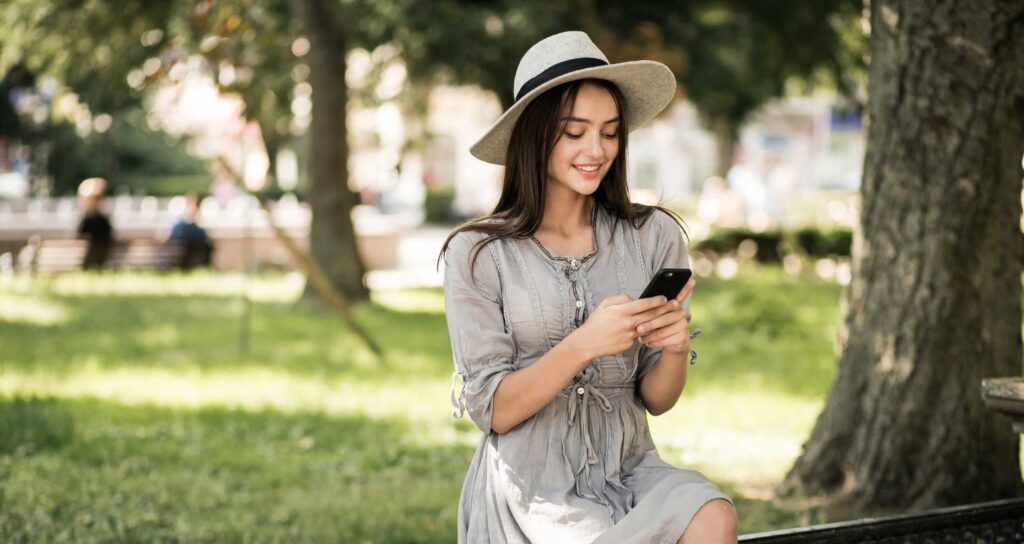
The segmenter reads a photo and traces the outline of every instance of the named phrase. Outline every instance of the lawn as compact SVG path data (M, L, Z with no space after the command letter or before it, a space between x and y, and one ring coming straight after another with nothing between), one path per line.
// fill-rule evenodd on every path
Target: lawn
M440 289L374 292L374 304L358 311L359 317L387 349L386 361L376 361L330 312L295 304L303 281L295 275L253 277L197 273L192 275L74 274L43 280L0 278L0 541L215 541L453 542L459 489L479 434L468 420L452 420L448 405L451 362ZM793 278L777 268L744 265L733 279L701 278L693 303L694 324L704 330L695 347L701 353L681 402L670 413L650 420L661 455L676 465L699 469L737 498L742 533L819 522L819 513L808 505L775 500L771 491L794 460L820 409L832 377L841 287L808 274ZM240 340L245 291L253 302L247 343Z

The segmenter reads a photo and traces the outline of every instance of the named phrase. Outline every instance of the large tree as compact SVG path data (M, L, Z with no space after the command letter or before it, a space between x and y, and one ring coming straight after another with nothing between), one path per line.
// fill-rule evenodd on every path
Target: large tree
M839 512L916 509L1006 497L1022 492L1017 437L1005 419L986 410L979 395L982 378L1021 374L1021 275L1024 270L1024 241L1020 227L1022 178L1021 159L1024 154L1024 4L1017 1L979 0L974 2L873 0L870 6L870 45L868 134L862 191L862 211L854 247L853 278L849 291L838 373L825 407L801 455L780 488L783 493L831 494Z

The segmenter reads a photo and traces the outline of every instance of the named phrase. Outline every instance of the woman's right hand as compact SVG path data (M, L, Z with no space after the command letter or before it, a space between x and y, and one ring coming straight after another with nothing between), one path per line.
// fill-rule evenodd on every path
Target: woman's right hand
M656 318L672 310L666 298L662 296L633 300L627 295L618 295L604 299L581 327L574 333L580 336L579 340L592 353L593 358L622 352L629 348L638 337L636 326Z

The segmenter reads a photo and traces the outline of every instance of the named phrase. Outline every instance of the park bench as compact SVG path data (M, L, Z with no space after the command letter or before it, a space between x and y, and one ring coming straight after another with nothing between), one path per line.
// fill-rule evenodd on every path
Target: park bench
M153 240L114 241L107 264L109 268L116 270L150 270L163 271L180 268L191 268L202 265L205 255L191 246L177 241L161 242ZM71 239L50 239L33 241L20 253L18 266L22 270L34 273L52 274L80 270L88 247L87 240Z
M854 543L877 544L995 544L1024 543L1024 499L1012 499L934 510L921 513L878 518L869 518L851 521L744 535L739 538L739 542L754 544L850 544Z

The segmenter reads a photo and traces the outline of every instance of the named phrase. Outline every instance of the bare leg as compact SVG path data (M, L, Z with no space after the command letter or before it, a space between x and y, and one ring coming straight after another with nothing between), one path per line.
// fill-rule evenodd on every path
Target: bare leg
M735 544L737 540L737 515L733 505L723 499L715 499L704 504L694 516L683 535L679 540L677 544Z

